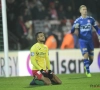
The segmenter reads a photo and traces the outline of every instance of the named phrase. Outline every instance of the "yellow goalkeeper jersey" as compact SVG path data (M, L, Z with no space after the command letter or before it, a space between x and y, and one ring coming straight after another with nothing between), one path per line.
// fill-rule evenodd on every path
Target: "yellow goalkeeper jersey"
M40 69L46 70L46 69L50 70L50 62L48 54L48 49L46 45L39 43L37 43L33 45L30 50L30 55L31 63L33 66L32 70L42 70Z

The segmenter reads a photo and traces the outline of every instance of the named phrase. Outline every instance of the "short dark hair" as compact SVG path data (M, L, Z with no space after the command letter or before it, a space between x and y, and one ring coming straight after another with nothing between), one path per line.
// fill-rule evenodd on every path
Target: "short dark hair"
M42 33L45 34L42 32L37 32L35 35L36 39L38 36L38 34Z
M38 34L42 33L45 34L42 32L38 32L35 34L35 38L37 41Z

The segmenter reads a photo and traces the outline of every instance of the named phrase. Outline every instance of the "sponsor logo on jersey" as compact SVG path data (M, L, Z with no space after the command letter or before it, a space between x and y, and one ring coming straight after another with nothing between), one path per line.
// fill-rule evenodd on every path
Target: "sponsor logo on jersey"
M31 56L34 56L34 52L31 52Z
M80 31L90 31L91 29L91 24L88 24L80 26Z
M87 20L88 23L90 23L90 20Z

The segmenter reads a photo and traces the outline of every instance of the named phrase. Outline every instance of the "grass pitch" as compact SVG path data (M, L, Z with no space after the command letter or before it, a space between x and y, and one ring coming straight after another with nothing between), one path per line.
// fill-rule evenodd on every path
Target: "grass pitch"
M51 85L45 86L47 85L43 86L30 86L29 83L31 82L32 78L31 76L25 77L11 77L7 78L3 77L0 77L0 90L100 90L100 73L92 73L92 77L91 78L87 78L85 74L66 74L56 75L62 80L62 84L60 85Z

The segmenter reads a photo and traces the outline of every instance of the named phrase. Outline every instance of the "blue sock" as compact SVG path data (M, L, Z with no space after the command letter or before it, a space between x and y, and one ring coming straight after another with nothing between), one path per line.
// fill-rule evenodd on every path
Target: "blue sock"
M89 66L93 63L93 60L88 60L90 61Z
M90 73L89 67L90 63L91 62L87 59L84 59L84 65L86 68L87 73Z

